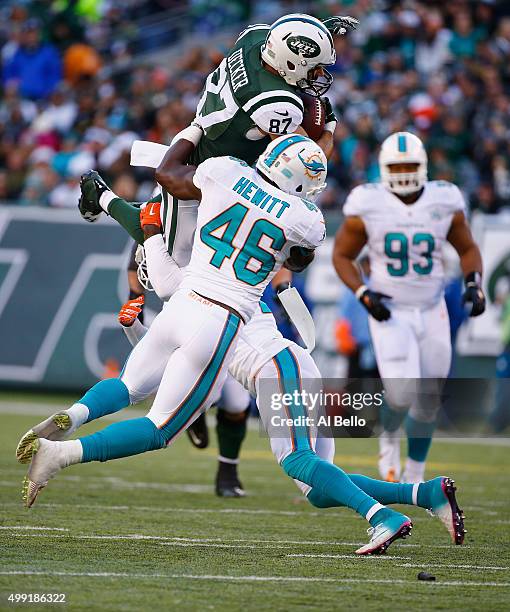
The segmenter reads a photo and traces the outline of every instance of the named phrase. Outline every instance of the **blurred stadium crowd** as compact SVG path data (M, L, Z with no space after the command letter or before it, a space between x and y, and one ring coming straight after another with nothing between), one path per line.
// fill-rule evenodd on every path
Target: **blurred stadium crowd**
M391 131L409 129L424 138L430 157L430 177L451 180L461 185L473 208L491 214L510 204L510 2L453 0L449 2L366 0L299 2L273 2L140 0L7 0L0 9L0 56L2 67L2 95L0 103L0 202L61 207L76 206L80 173L96 166L112 183L115 191L128 199L144 199L152 188L148 174L135 176L129 166L129 150L133 139L140 137L166 143L192 119L205 76L219 62L226 47L197 44L170 64L144 60L144 53L176 41L185 31L203 39L228 25L238 31L247 22L269 22L284 13L302 9L321 17L333 14L353 14L362 20L358 32L337 40L336 79L329 95L339 111L338 146L331 165L329 188L322 199L323 208L338 209L350 188L361 182L378 180L377 146ZM169 24L186 18L186 27L157 31L157 46L137 31L141 24L158 22L161 13Z

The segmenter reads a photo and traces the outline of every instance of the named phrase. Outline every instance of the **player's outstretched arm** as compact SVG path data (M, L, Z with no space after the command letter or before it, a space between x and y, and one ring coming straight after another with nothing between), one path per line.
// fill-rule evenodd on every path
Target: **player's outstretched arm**
M360 217L350 216L345 219L343 224L339 229L335 237L333 256L333 264L338 275L345 285L355 292L363 285L363 282L360 271L355 261L367 241L367 237L364 224Z
M463 212L457 211L453 217L450 229L447 238L459 255L461 268L464 276L466 288L463 298L464 303L468 302L472 304L470 316L477 316L483 313L485 309L486 302L484 294L481 288L481 278L483 270L483 264L480 251L474 240L466 218Z
M193 143L185 138L181 138L170 147L159 166L156 170L155 177L158 183L166 190L175 197L182 200L199 200L201 197L201 192L193 182L193 177L195 173L196 167L185 163L190 159L195 147Z

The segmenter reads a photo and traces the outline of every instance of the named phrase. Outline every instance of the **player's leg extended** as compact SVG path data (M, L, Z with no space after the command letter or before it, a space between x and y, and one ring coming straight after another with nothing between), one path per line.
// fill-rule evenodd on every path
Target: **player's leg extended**
M239 455L242 443L246 435L250 398L248 391L238 382L229 375L223 387L221 397L218 403L216 432L218 440L219 455L218 460L218 468L215 481L216 495L223 497L243 497L245 492L238 476Z
M132 404L138 403L156 391L159 384L169 357L169 345L160 343L160 335L154 332L145 335L129 355L119 378L107 379L99 382L86 392L87 393L68 409L58 412L36 425L22 436L16 450L16 457L20 463L28 463L32 457L31 444L37 437L55 441L67 439L83 424L116 412Z
M138 244L143 244L144 238L143 232L140 225L139 212L139 207L140 203L131 203L119 197L110 190L108 186L99 174L95 171L90 171L81 177L80 185L81 195L79 203L79 208L80 212L85 219L93 221L104 211L118 222L132 237ZM161 195L156 198L151 200L161 202Z
M410 483L423 481L425 474L425 463L431 444L436 424L437 415L441 406L441 396L443 383L448 375L451 363L451 348L449 319L446 305L442 299L438 305L421 312L419 342L420 364L420 378L416 398L411 407L406 418L405 424L408 443L408 455L403 475L403 480Z
M241 323L240 318L222 308L211 305L207 307L200 302L191 300L186 293L179 293L172 298L158 317L162 325L156 325L156 319L151 327L163 343L176 344L180 347L172 352L165 369L153 406L146 417L116 423L99 432L74 441L56 442L45 440L36 440L33 445L33 456L27 479L26 502L28 506L32 505L40 489L62 468L74 463L109 460L133 455L164 447L179 435L207 404L210 394L223 382Z
M399 481L401 469L400 462L400 427L416 395L416 381L419 377L419 354L418 343L411 324L408 319L413 313L392 309L392 318L384 322L378 322L370 316L369 320L370 330L379 371L385 387L385 397L381 412L381 421L383 430L379 439L379 472L384 479L391 481Z
M304 381L306 376L311 376L316 381L321 377L308 353L299 347L286 348L276 355L273 360L264 366L257 377L257 399L262 420L270 436L273 453L284 470L290 477L307 485L321 495L335 499L338 505L350 507L368 520L374 529L370 543L357 551L358 554L372 554L385 551L391 542L400 537L404 537L409 534L412 527L411 521L403 515L385 507L369 496L350 480L343 470L318 456L314 451L315 441L314 430L299 420L309 416L308 409L300 399ZM274 416L275 401L279 397L284 408L280 416L293 422L289 425L275 425ZM293 398L287 406L284 397Z

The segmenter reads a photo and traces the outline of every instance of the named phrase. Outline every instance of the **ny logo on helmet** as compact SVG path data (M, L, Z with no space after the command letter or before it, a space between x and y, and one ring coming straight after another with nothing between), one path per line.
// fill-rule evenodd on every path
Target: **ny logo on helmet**
M326 169L322 161L321 157L317 154L313 154L305 160L298 152L298 157L303 164L305 168L305 175L312 179L319 178L321 172L324 172Z
M291 51L306 58L312 58L317 56L320 54L321 50L319 46L316 42L309 38L304 36L290 36L286 41L287 45Z

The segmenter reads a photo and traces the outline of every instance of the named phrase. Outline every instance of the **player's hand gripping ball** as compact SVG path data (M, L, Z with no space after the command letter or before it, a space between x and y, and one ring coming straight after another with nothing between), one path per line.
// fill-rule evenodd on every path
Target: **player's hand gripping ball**
M142 295L135 299L129 300L122 306L119 312L118 316L118 320L121 325L125 327L129 327L133 325L134 322L142 311L144 304L144 296Z
M140 210L140 224L143 231L149 226L153 226L157 227L161 229L162 225L160 212L161 206L160 202L150 202L143 206Z

